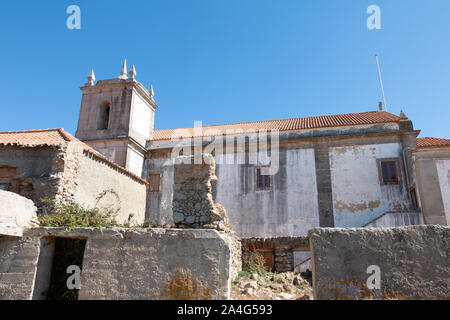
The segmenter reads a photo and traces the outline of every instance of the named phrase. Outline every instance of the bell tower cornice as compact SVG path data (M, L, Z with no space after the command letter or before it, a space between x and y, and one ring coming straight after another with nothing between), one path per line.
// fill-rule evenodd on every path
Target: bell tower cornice
M159 108L158 107L153 98L150 92L139 82L134 79L128 78L130 79L124 79L112 78L114 79L98 80L95 85L91 85L87 84L79 88L85 93L96 92L100 90L104 90L118 88L122 88L126 87L130 89L135 90L145 101L155 109Z

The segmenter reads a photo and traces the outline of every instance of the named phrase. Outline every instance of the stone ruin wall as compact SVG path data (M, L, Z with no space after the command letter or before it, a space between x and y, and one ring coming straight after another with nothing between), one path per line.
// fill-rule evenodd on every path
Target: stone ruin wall
M450 252L450 227L431 225L388 228L319 228L310 230L309 235L312 257L314 299L320 299L442 299L446 300L450 299L450 266L449 262ZM377 266L379 270L380 287L369 288L367 282L370 276L375 274L374 270L367 270L372 266Z
M147 299L174 299L173 292L167 291L168 285L177 279L177 272L182 269L188 276L188 280L200 283L205 299L229 299L231 280L230 276L231 258L228 243L214 230L145 229L131 229L111 228L100 230L80 228L68 232L63 228L25 228L22 237L10 237L0 236L0 300L18 300L45 299L44 293L50 286L55 240L60 238L87 239L81 267L81 286L78 296L79 300L106 299L128 299L132 300Z
M226 210L222 205L214 202L213 195L213 187L217 179L215 172L215 162L213 156L209 154L202 154L202 162L199 164L194 163L194 156L180 156L175 159L174 170L173 201L173 218L176 228L187 229L213 229L219 231L222 237L230 246L232 258L232 278L236 277L238 272L242 269L241 246L240 240L232 229Z

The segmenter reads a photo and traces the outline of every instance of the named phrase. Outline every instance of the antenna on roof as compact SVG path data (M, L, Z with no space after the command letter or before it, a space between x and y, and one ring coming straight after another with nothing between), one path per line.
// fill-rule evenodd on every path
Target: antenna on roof
M385 96L383 84L382 79L380 66L379 59L379 58L377 54L375 55L376 59L378 72L380 84L382 93L382 97L384 102L384 108L386 112L387 110L387 106Z

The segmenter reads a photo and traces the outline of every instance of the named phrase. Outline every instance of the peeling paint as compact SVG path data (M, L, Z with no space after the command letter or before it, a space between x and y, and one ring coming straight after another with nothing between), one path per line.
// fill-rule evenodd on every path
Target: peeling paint
M355 213L359 211L369 210L372 212L377 208L380 206L381 201L380 200L364 202L366 201L364 201L357 203L345 203L342 201L337 200L334 204L334 208L338 210L347 210L353 213Z
M381 185L379 167L376 162L380 159L392 158L397 159L402 159L402 147L400 143L386 143L384 144L360 145L345 147L337 147L330 149L330 156L333 199L333 210L336 227L359 227L368 223L372 220L387 212L403 212L409 210L409 198L404 179L400 178L400 183L393 185Z

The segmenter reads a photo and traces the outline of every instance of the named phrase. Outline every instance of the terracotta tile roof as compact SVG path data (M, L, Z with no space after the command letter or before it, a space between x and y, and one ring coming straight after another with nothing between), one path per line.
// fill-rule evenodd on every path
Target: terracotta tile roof
M68 142L77 142L81 143L85 151L92 154L128 175L138 180L143 183L147 183L146 181L113 162L91 147L60 128L54 129L46 129L34 130L14 131L0 132L0 145L26 147L49 146L54 146Z
M187 128L171 129L155 130L151 141L166 140L173 138L187 138L213 136L217 136L219 132L224 135L227 130L236 130L241 129L245 132L247 130L271 130L286 131L310 129L333 127L361 125L388 123L395 123L399 121L400 117L384 111L367 112L319 116L263 121L207 126L202 126L203 132L194 136L194 127ZM211 132L205 132L211 129ZM217 131L212 133L212 130Z
M69 134L59 127L58 129L27 130L23 131L18 131L0 132L0 144L5 145L13 145L32 146L55 145L71 141L80 141Z
M421 149L425 148L444 147L450 147L450 139L437 138L429 137L425 137L421 138L417 138L417 148Z

